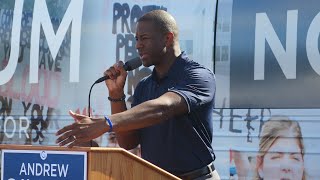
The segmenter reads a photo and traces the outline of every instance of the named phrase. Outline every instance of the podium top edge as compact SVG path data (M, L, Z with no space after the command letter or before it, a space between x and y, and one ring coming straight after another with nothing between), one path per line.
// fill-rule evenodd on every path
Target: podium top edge
M0 150L4 149L9 150L7 149L16 150L41 150L66 151L81 151L85 152L94 151L98 152L99 151L103 151L120 152L125 152L127 151L122 148L112 147L80 147L78 146L70 148L66 147L54 146L49 146L31 145L25 145L7 144L0 144Z
M76 147L70 148L66 147L54 146L47 146L29 145L22 145L4 144L0 144L0 149L3 150L3 149L10 150L44 150L61 151L77 151L88 152L90 151L90 147Z

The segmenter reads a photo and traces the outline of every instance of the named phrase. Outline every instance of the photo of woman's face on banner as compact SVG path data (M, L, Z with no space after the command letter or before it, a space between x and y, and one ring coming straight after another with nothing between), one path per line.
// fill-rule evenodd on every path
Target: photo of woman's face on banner
M218 128L220 123L216 123L218 134L228 134L226 139L220 135L213 143L218 149L227 144L224 142L229 142L229 152L219 153L217 157L226 158L225 162L229 160L228 166L225 166L225 170L229 169L229 176L238 179L283 180L296 180L317 179L320 177L318 166L314 166L320 157L318 152L319 144L319 140L313 136L318 130L316 121L319 121L313 117L299 116L303 119L297 119L297 114L293 117L281 115L270 115L274 113L295 111L293 110L268 109L262 117L255 114L262 111L257 109L253 110L236 109L230 110L225 110L221 112L227 116L219 116L223 123L222 128ZM226 126L232 127L232 131L222 130ZM250 118L250 125L246 124ZM300 113L296 109L296 113ZM230 119L228 115L232 115ZM229 120L229 124L225 121ZM222 162L221 158L218 162ZM244 112L245 116L242 116Z
M305 179L304 164L304 148L303 139L300 127L298 122L290 120L285 117L274 117L264 123L262 131L260 135L259 149L259 153L257 156L256 172L256 177L259 179L269 180L276 179Z

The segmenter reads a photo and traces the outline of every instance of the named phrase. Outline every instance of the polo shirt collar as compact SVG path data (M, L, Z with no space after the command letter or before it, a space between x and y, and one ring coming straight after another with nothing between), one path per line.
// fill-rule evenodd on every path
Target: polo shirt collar
M186 59L187 58L187 54L183 51L176 59L174 63L171 66L168 72L163 78L159 79L158 78L156 74L156 72L155 68L153 69L151 77L153 80L159 83L161 83L161 82L169 77L174 77L178 72L179 65L179 61L182 59Z

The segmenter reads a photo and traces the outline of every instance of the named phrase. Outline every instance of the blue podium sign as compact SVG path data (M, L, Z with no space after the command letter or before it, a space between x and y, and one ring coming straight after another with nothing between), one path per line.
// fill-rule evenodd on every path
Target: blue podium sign
M1 175L1 180L45 180L64 179L73 180L73 179L80 180L87 180L87 156L86 152L60 151L52 151L30 150L2 150Z

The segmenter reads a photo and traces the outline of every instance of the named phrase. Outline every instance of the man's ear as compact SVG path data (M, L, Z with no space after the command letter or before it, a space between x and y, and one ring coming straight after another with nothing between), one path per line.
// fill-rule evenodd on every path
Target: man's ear
M172 45L174 41L174 34L171 32L169 32L167 33L165 38L167 38L165 40L167 48L168 46L172 46Z
M256 159L256 168L259 176L262 178L264 177L263 170L262 172L263 166L263 157L259 156L257 156Z

